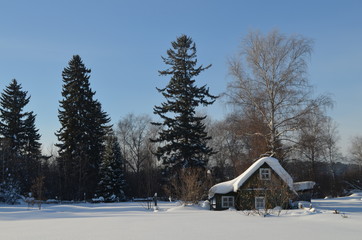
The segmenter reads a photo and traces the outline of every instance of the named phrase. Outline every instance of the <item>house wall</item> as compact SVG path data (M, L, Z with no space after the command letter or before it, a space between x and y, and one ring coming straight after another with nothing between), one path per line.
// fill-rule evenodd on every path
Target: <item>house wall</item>
M270 168L266 162L246 181L237 192L235 202L235 208L238 210L248 210L255 209L255 197L265 197L265 208L270 209L279 206L286 208L289 206L289 200L295 197L294 195L285 182ZM261 180L259 177L259 169L261 168L269 168L271 169L271 180Z
M250 210L255 209L255 197L265 197L265 205L267 209L270 209L279 206L285 208L289 208L289 201L297 197L294 192L291 191L288 186L273 170L266 162L261 167L255 171L253 175L244 183L236 193L232 192L225 194L215 194L213 198L210 203L211 209L216 210L226 210L227 208L222 208L222 196L234 196L235 206L236 210ZM266 168L271 169L271 180L261 180L259 177L259 172L260 168Z

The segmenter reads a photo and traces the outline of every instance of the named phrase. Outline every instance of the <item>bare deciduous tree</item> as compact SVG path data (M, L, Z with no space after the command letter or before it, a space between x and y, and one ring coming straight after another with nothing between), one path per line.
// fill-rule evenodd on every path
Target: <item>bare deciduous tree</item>
M153 191L156 187L157 181L156 160L154 155L151 153L155 151L155 143L153 143L149 140L157 133L157 128L151 125L151 118L147 115L139 115L129 114L120 120L118 124L117 135L120 143L122 155L124 156L126 164L126 170L131 177L129 184L133 187L131 195L132 194L143 197L153 195Z
M343 157L339 150L338 145L339 136L336 123L332 121L332 119L328 117L325 122L324 127L324 136L323 140L324 142L323 155L324 161L328 162L331 177L332 179L331 194L335 196L337 192L340 192L340 189L338 189L337 182L336 163L342 161Z
M215 169L214 176L219 181L224 181L230 177L239 175L241 171L241 164L243 159L245 159L244 147L244 143L242 137L237 134L237 129L235 129L236 125L228 119L225 119L220 121L209 123L207 131L212 138L209 142L209 145L215 150L215 154L210 157L209 165ZM227 172L230 167L233 173L232 172L231 176Z
M300 118L318 106L328 103L329 98L325 96L321 96L315 99L311 98L312 90L307 78L307 61L311 54L312 50L312 41L300 36L285 36L277 31L273 31L265 36L258 32L252 32L247 36L243 42L240 57L233 59L229 61L230 74L233 78L232 82L228 84L228 90L226 94L229 98L230 103L242 110L243 114L248 116L252 113L256 113L268 129L267 133L257 132L250 132L250 134L258 134L263 136L268 143L268 155L277 155L281 141L290 140L288 134L298 128Z
M351 145L350 150L352 161L358 165L359 167L359 171L361 175L362 171L362 136L355 136L351 141Z
M325 131L325 124L328 118L320 111L317 108L315 111L311 111L303 116L300 122L300 127L296 139L297 144L294 146L298 153L298 158L305 161L310 164L308 168L307 168L309 172L307 178L311 180L316 181L317 169L317 163L322 161L325 145L325 138L326 140Z
M229 115L225 119L215 122L209 123L207 130L212 138L209 143L216 153L210 158L210 165L217 168L218 171L223 171L228 177L224 179L220 176L216 176L220 182L226 180L230 177L236 177L250 166L254 159L256 159L260 156L260 152L265 152L266 148L266 143L263 137L256 135L244 134L247 132L255 131L262 132L266 131L261 129L264 125L260 124L257 118L247 118L238 114L234 113ZM231 168L232 172L226 172Z
M173 175L170 180L169 184L167 184L165 189L166 193L180 200L186 204L191 203L196 203L203 199L207 196L207 192L211 185L207 173L203 168L196 168L180 169L177 174Z
M318 182L319 184L328 183L330 191L327 193L333 195L338 192L337 176L336 171L336 166L337 162L341 162L343 158L339 150L338 145L339 136L336 125L332 119L319 109L310 112L303 117L296 139L296 143L294 147L298 159L307 163L308 167L303 170L298 169L298 172L307 171L306 173L300 174L305 180L309 179Z
M150 125L151 120L149 116L145 115L137 116L133 114L129 114L119 121L117 134L120 142L121 148L122 153L125 158L128 167L135 173L139 173L141 169L143 164L147 159L149 157L149 153L147 144Z
M31 189L32 193L34 193L33 203L32 204L36 203L38 206L39 210L41 210L42 203L43 199L44 187L44 176L38 176L33 182L33 186L32 184Z
M144 182L145 182L144 186L147 196L150 196L159 190L158 175L158 168L160 163L158 162L157 157L152 153L156 152L157 147L157 143L152 142L150 139L155 139L159 131L159 126L150 125L148 130L147 133L145 141L146 141L147 154L148 156L144 162L143 164L144 178Z

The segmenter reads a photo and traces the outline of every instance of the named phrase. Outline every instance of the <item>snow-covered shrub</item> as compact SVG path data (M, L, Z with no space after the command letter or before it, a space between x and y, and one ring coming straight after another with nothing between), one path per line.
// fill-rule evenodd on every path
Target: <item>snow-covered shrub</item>
M92 202L95 203L100 203L105 201L104 197L101 196L99 197L92 198Z
M32 198L30 193L28 198L27 196L24 200L26 204L27 203L28 204L28 208L32 208L34 206L35 202L35 198L33 196Z
M203 201L198 204L203 208L208 209L210 209L210 203L207 199L206 201Z
M126 199L124 192L121 190L120 189L118 196L114 194L113 194L106 199L104 200L107 202L116 202L125 201Z
M20 188L18 182L13 179L14 178L9 177L5 182L0 184L0 202L4 202L4 203L13 205L19 203L20 195Z
M116 202L118 199L116 195L114 194L113 194L109 197L109 201L114 202Z
M48 204L57 204L60 202L56 199L48 199L48 201L47 199L45 203Z

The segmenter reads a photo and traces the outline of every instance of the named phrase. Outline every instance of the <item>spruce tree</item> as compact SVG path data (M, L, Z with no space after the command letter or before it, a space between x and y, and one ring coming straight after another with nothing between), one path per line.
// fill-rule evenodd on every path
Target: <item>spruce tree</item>
M110 120L106 113L101 109L101 105L94 97L95 93L90 87L89 79L91 70L86 68L79 55L75 55L69 62L68 66L62 71L63 83L62 94L63 98L60 102L60 106L58 118L61 124L61 128L56 134L60 143L56 145L59 147L59 157L58 161L60 169L62 173L61 186L61 194L63 198L79 200L92 198L97 186L99 179L99 168L104 148L104 140L110 128L109 124Z
M103 197L105 201L110 201L108 202L124 200L125 196L124 195L123 188L125 183L124 178L124 170L123 165L124 165L120 147L116 137L111 133L107 138L106 147L101 165L100 166L100 182L98 183L99 191L98 190L99 196Z
M35 124L35 119L36 115L31 111L32 112L28 112L27 116L24 122L25 130L25 144L24 148L23 153L26 157L31 159L35 159L39 158L40 155L41 157L41 150L40 152L41 145L39 141L40 139L40 134L38 133L38 129L36 129Z
M35 126L35 116L33 112L25 112L24 109L31 99L27 95L27 91L23 91L21 85L14 78L1 95L0 100L0 130L3 155L4 156L3 161L7 161L1 165L8 170L7 176L12 173L20 184L23 192L29 191L32 182L37 176L40 165L40 161L41 153L40 149L41 145L39 142L41 136ZM6 178L3 175L3 180Z
M161 89L156 89L165 97L166 101L159 106L154 106L154 113L158 115L163 122L153 123L162 127L158 137L152 141L161 143L156 152L156 156L161 159L167 171L191 167L197 167L205 168L209 157L214 152L207 144L208 138L203 121L207 116L196 116L195 111L198 106L206 106L212 104L217 97L210 94L206 85L198 88L195 84L195 77L199 75L204 70L208 69L211 65L205 67L197 65L196 47L191 38L185 35L181 35L175 42L172 42L172 48L167 51L167 57L162 57L165 64L169 65L168 69L159 72L161 76L169 76L170 80L166 87Z
M23 111L24 107L28 104L30 99L27 95L27 91L23 91L21 86L14 78L3 92L0 98L0 113L1 111L0 120L1 118L0 126L0 130L3 137L7 142L10 151L12 155L20 155L22 147L24 146L24 131L25 129L24 120L27 114L27 113Z

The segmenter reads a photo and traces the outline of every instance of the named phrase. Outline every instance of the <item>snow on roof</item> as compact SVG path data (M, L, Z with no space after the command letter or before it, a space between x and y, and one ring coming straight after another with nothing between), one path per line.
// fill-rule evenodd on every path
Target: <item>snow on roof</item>
M282 180L288 185L291 190L294 190L293 184L293 180L289 174L286 171L280 164L278 160L272 157L263 157L255 162L244 172L236 178L229 181L217 184L210 188L209 193L209 198L212 198L216 194L225 194L231 192L236 192L245 182L248 179L266 162Z
M295 191L300 191L313 189L313 187L314 187L316 183L312 181L306 181L302 182L295 182L293 185Z
M213 186L209 189L209 198L212 198L216 193L219 194L225 194L233 191L233 185L237 179L236 177L235 179L225 182L220 183Z

